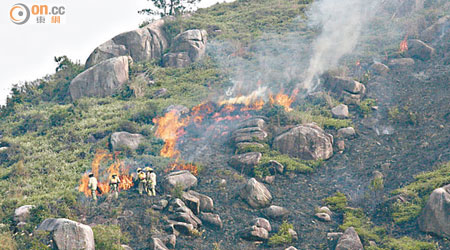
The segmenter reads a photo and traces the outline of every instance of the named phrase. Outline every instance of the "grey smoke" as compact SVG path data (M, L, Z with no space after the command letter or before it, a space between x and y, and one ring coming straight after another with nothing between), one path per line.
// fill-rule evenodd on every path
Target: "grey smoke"
M336 67L342 57L352 52L358 44L363 29L374 14L379 1L375 0L343 0L339 1L333 0L323 0L314 2L309 12L309 20L312 27L319 27L321 31L320 35L315 39L312 45L313 54L309 62L309 66L305 73L305 79L295 88L304 89L311 93L316 87L316 83L312 80L326 71Z

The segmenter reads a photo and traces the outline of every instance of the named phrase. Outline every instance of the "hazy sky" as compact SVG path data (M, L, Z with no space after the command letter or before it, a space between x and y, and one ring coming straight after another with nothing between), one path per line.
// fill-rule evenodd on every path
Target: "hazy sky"
M36 79L54 72L57 65L54 61L54 56L66 55L71 59L84 63L88 56L97 46L121 32L136 29L140 23L148 17L136 13L140 9L148 7L150 3L146 0L55 0L0 0L0 29L2 36L0 43L0 105L4 105L12 84ZM22 3L28 6L35 4L46 4L50 6L64 6L66 11L64 24L37 24L35 18L22 25L14 24L10 19L10 10L16 3ZM219 2L229 2L234 0L202 0L200 7L206 7Z

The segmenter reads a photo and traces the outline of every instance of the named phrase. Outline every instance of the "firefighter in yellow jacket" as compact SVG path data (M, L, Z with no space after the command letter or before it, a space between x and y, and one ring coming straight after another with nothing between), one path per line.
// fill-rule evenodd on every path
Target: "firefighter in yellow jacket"
M110 188L112 193L114 193L114 197L117 199L118 198L118 194L119 190L120 178L116 175L118 174L112 174L109 181Z
M147 183L146 188L146 192L147 192L149 196L156 196L156 189L155 191L156 183L156 175L153 170L152 168L148 167L145 168L146 172L146 179Z
M143 192L146 187L147 180L146 179L146 173L140 168L138 168L137 171L137 179L139 183L138 184L138 189L140 195L141 193L141 196Z
M89 173L89 179L88 186L91 191L94 202L95 201L97 200L97 196L96 193L98 186L98 182L93 173Z

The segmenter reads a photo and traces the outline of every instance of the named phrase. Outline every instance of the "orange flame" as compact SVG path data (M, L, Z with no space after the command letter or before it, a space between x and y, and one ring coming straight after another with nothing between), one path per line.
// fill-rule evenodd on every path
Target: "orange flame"
M166 113L164 117L154 118L153 122L158 125L158 127L155 133L156 136L164 140L165 144L161 150L160 155L164 157L172 157L177 156L181 153L175 149L177 140L180 136L184 134L184 127L188 125L189 118L179 120L179 114L175 111L171 111Z
M405 36L404 40L400 43L400 52L403 53L403 52L408 51L408 44L407 40L408 36Z
M92 162L92 172L98 181L98 190L100 190L99 196L109 193L110 189L109 184L109 179L112 174L117 174L122 182L118 185L120 190L127 190L131 188L134 184L132 180L132 176L128 174L129 170L125 168L123 162L117 158L119 153L120 152L115 152L115 154L108 153L106 150L97 150L97 151ZM78 188L79 192L84 193L86 197L90 197L92 195L91 191L88 186L89 180L88 174L86 172L80 180L80 184ZM107 169L100 174L99 172L100 168L100 164L105 160L112 160L114 156L116 161L110 165Z
M288 112L292 111L292 108L290 108L291 104L295 101L296 91L294 91L292 96L290 97L286 94L282 93L284 92L282 91L275 96L274 97L271 93L269 96L269 99L271 104L276 104L284 107L285 111Z
M242 111L258 110L262 109L262 108L264 105L264 100L261 98L259 98L257 99L249 105L246 106L240 109Z
M195 165L191 163L179 163L177 159L176 161L168 166L170 167L166 169L165 172L169 172L175 170L186 170L190 171L193 175L197 176L198 174L198 167Z

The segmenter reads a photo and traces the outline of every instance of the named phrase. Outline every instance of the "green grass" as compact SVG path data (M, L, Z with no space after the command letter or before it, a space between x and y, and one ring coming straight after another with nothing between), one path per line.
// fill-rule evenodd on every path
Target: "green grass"
M129 240L128 236L122 233L120 227L117 225L96 225L92 227L93 233L94 231L95 248L99 250L122 250L121 244L127 244Z
M283 221L283 222L279 229L277 233L269 238L268 244L271 246L282 245L284 245L292 243L293 239L292 235L289 232L290 229L293 229L293 225L287 222L288 221Z
M425 205L427 200L434 189L438 188L450 183L450 162L447 163L437 166L435 170L417 175L415 177L415 181L408 185L397 190L393 191L393 195L403 195L408 200L404 202L398 201L391 206L391 215L395 223L400 223L407 222L415 219L419 215L421 210Z
M339 211L343 211L347 206L347 197L342 193L338 191L332 196L328 197L323 200L326 205L332 210Z
M268 167L271 160L276 161L283 165L286 171L290 171L300 173L310 173L312 172L324 163L320 160L303 160L279 153L278 151L273 150L263 154L259 164L254 168L254 172L255 176L261 177L270 175Z

